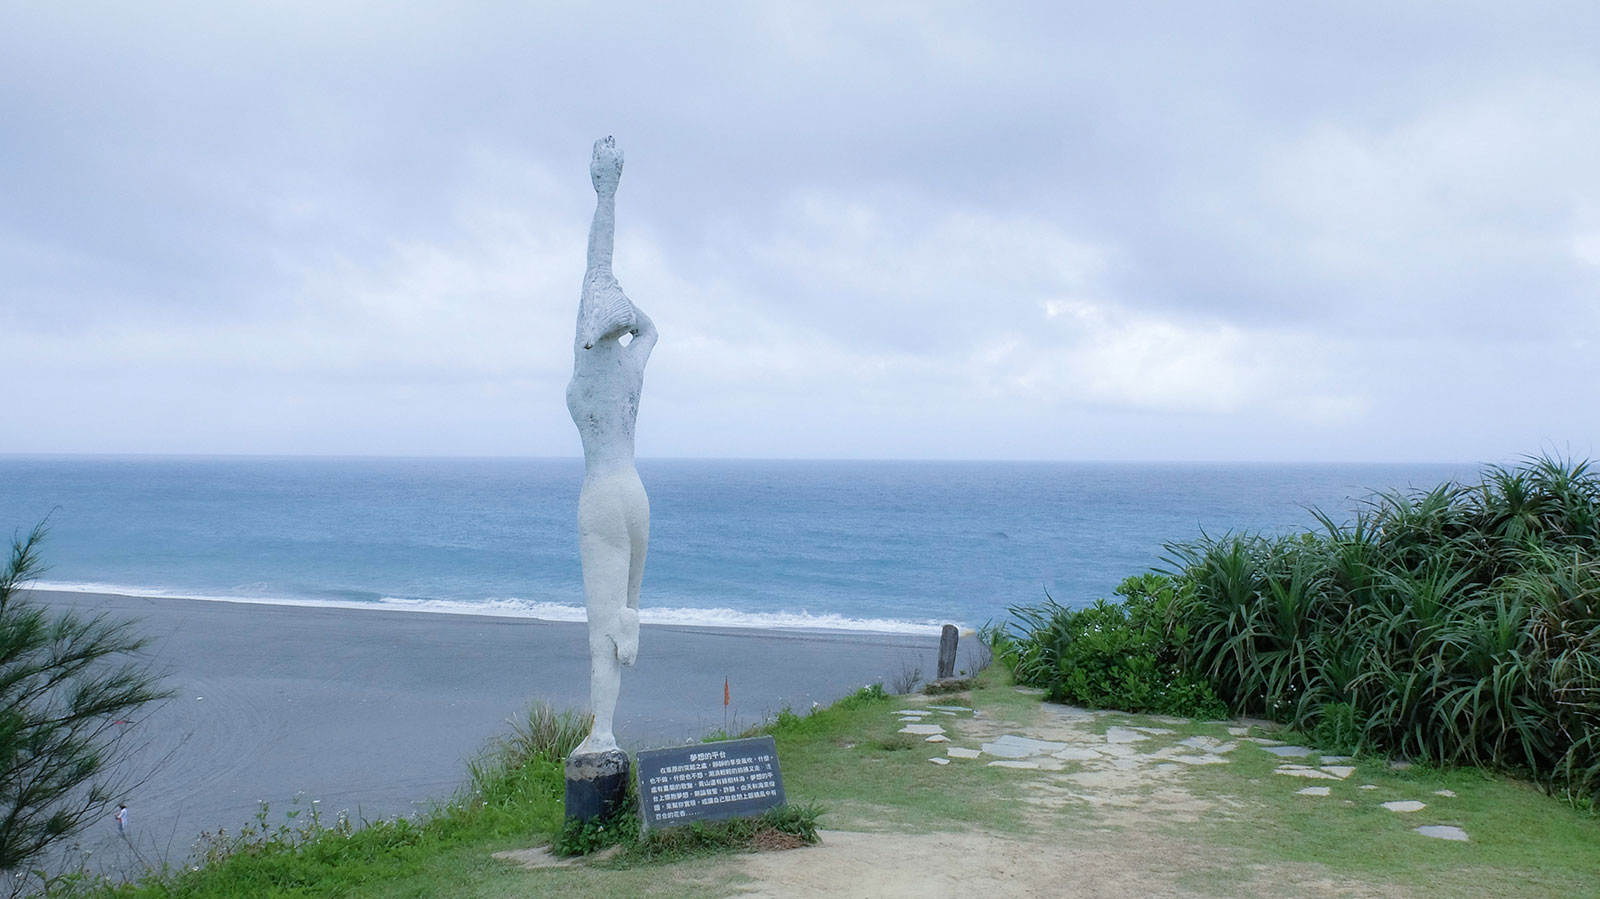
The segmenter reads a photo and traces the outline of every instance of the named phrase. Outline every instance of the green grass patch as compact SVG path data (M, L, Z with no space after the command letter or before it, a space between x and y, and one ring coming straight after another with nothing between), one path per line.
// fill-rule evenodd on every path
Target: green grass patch
M1207 858L1179 879L1184 887L1223 896L1255 894L1259 872L1306 866L1359 883L1393 885L1420 895L1541 897L1553 895L1588 895L1600 866L1600 820L1542 793L1535 785L1483 769L1419 764L1397 770L1385 759L1370 756L1328 763L1356 768L1347 779L1303 778L1276 773L1281 764L1318 765L1322 758L1282 758L1228 732L1226 722L1161 723L1177 733L1161 740L1175 741L1197 734L1239 744L1227 754L1229 764L1183 768L1181 778L1139 791L1155 810L1138 825L1155 831L1156 839L1207 845ZM1210 806L1200 822L1166 823L1159 811L1161 791L1174 788ZM1467 831L1469 843L1450 842L1421 836L1413 828L1431 824L1455 825ZM1285 730L1254 728L1251 735L1271 737L1293 745L1315 746L1308 735ZM1142 716L1118 715L1098 719L1095 729L1103 732L1107 726L1148 726L1158 723ZM1381 803L1400 800L1422 801L1427 807L1417 812L1390 812ZM1298 795L1306 787L1328 787L1329 796Z

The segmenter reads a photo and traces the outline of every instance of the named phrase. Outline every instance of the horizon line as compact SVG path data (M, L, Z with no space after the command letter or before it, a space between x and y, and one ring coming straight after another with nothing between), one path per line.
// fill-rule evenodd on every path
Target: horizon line
M979 458L965 457L774 456L661 456L637 456L637 462L778 462L937 464L1073 464L1098 465L1331 465L1369 466L1382 465L1478 466L1502 464L1508 460L1372 459L1198 458L1140 458L1136 459L1011 457ZM22 452L0 451L0 460L133 459L297 460L478 461L583 461L583 455L411 453L339 453L157 452ZM1550 455L1519 454L1514 460L1533 460Z

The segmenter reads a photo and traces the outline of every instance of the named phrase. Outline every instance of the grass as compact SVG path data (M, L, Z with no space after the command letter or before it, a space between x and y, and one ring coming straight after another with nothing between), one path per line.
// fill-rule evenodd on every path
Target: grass
M894 710L928 701L864 690L804 717L785 710L764 727L777 741L785 785L797 823L831 828L897 834L969 831L1036 846L1040 854L1068 846L1136 868L1160 865L1185 889L1222 896L1259 892L1262 871L1389 885L1421 895L1466 896L1583 895L1600 865L1600 821L1512 779L1471 769L1419 766L1396 772L1382 759L1360 758L1349 781L1305 781L1272 773L1281 760L1249 745L1234 750L1231 764L1183 770L1180 789L1213 809L1182 823L1162 809L1171 785L1126 790L1121 803L1103 809L1076 801L1046 807L1035 802L1044 783L1070 783L1065 776L992 768L977 762L934 768L927 758L943 754L936 745L902 733ZM96 897L335 896L357 899L419 899L443 895L479 899L559 894L564 899L617 896L692 897L730 895L748 881L729 853L749 846L757 830L749 823L725 826L739 833L681 830L593 865L527 870L491 857L493 852L547 843L560 827L561 770L550 759L522 752L531 742L514 733L496 746L500 761L518 764L501 779L474 777L475 786L421 822L384 822L352 832L332 822L308 839L294 830L315 830L297 818L287 828L258 821L258 831L208 869L160 886L102 891ZM1002 667L978 676L974 689L954 703L980 709L979 724L999 732L1038 733L1051 720L1037 695L1018 693ZM1416 824L1458 821L1472 834L1468 845L1429 840L1409 832ZM1200 734L1229 739L1224 722L1160 725L1179 731L1165 740ZM1376 803L1405 797L1429 802L1428 818L1387 812ZM1106 714L1093 727L1155 724L1145 715ZM1331 786L1331 797L1298 797L1293 791L1309 784ZM1302 743L1306 738L1285 731L1280 738ZM1456 798L1435 797L1438 789L1454 790ZM554 725L524 730L559 734ZM1141 854L1159 845L1160 860Z
M1520 896L1583 895L1593 890L1595 872L1600 869L1600 821L1547 796L1532 784L1475 768L1418 766L1396 771L1384 759L1359 758L1350 763L1357 771L1347 780L1305 780L1273 773L1283 758L1242 746L1228 765L1197 769L1188 779L1188 788L1199 796L1243 798L1244 806L1209 823L1207 839L1241 853L1241 869L1209 871L1193 880L1227 894L1239 890L1243 873L1253 864L1325 866L1352 878L1406 887L1428 896ZM1465 828L1471 841L1463 843L1423 838L1412 829L1423 824L1453 824ZM1383 809L1380 803L1404 798L1428 803L1423 812L1399 813ZM1300 796L1294 791L1310 785L1330 787L1328 797ZM1439 789L1456 793L1453 797L1437 796Z
M1027 827L1017 800L1022 793L1014 779L997 769L975 766L952 766L940 771L940 789L930 789L930 756L943 753L920 738L898 732L902 726L890 712L908 701L905 697L874 696L867 691L805 717L780 715L773 729L787 792L827 807L829 827L863 830L895 829L906 832L927 832L963 828L975 822L1007 832L1021 832ZM981 677L974 695L992 695L1007 703L1018 694L997 685L995 677Z

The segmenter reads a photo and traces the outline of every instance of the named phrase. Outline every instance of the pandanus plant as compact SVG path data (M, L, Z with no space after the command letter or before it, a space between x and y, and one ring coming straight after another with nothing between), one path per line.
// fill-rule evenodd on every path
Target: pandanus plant
M1444 763L1468 763L1524 771L1557 788L1590 798L1600 794L1600 479L1588 464L1545 457L1487 470L1478 485L1444 484L1428 490L1376 493L1347 525L1317 511L1318 531L1287 537L1235 534L1168 545L1168 559L1183 599L1168 610L1191 637L1182 658L1187 669L1206 678L1235 712L1267 715L1311 731L1335 719L1363 749Z

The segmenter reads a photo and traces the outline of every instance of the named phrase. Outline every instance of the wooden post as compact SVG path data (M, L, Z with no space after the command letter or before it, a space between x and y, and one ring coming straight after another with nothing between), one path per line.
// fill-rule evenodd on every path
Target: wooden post
M942 630L937 669L937 678L941 680L954 677L959 635L957 627L947 623Z

